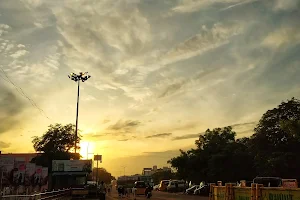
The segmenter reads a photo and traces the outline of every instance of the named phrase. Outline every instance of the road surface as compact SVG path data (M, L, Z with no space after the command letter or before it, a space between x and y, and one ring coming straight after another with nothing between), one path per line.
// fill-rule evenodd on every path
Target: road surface
M208 197L199 196L189 195L185 195L181 193L180 194L161 192L153 191L153 196L149 199L152 200L208 200ZM111 194L106 196L106 200L132 200L135 198L131 197L127 197L123 198L118 197L117 193L114 190ZM144 196L139 196L135 199L138 200L146 200L146 197ZM87 199L90 200L92 199Z

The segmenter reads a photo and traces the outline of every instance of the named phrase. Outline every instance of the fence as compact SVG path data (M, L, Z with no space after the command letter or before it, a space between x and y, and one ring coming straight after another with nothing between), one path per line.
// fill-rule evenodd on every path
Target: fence
M212 184L210 186L210 191L209 200L300 200L300 188L285 188L265 187L264 188L262 184L257 184L253 183L252 182L251 187L235 186L235 184L230 183L226 183L225 186L218 185Z
M8 195L0 196L0 200L60 200L67 199L70 197L71 191L70 189L62 189L64 190L60 190L54 191L41 193L37 194L29 195Z

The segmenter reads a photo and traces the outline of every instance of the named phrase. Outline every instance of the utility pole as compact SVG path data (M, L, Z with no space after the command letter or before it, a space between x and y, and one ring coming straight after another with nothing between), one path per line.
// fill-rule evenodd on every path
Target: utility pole
M80 72L79 75L78 75L74 73L70 73L72 74L68 75L69 78L74 81L77 82L77 103L76 116L76 120L75 137L75 145L74 143L75 149L75 155L77 151L78 130L78 121L79 105L80 88L80 81L84 82L88 80L91 76L86 74L88 74L88 72L82 73L84 72Z
M3 195L1 194L2 192L3 178L3 167L0 167L1 173L0 186L0 195Z
M96 167L97 171L96 169L96 185L98 185L98 170L99 172L98 165L98 160L95 162L97 162ZM97 153L97 155L98 155L98 154Z
M126 166L122 166L123 168L124 175L125 177L125 172Z
M94 155L94 153L92 151L90 154L89 149L89 143L88 141L87 150L87 161L89 159L89 155Z
M102 155L97 155L99 154L95 155L94 156L94 161L96 161L97 162L96 167L96 183L98 186L98 170L99 172L98 166L98 162L102 163Z

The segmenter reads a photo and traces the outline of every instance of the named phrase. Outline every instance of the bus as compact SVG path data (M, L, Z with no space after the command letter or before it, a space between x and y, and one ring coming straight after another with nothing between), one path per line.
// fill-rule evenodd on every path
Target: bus
M146 187L146 183L143 181L137 181L136 180L134 188L135 186L136 189L136 195L145 195Z
M263 184L264 187L282 187L282 178L276 177L257 177L253 179L253 183L262 184Z

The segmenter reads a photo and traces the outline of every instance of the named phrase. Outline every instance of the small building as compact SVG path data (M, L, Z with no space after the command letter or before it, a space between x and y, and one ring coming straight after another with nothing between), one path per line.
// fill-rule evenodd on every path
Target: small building
M52 178L51 185L51 189L67 188L74 187L82 187L87 184L88 176L92 171L92 160L53 160L52 163L52 172L51 176Z
M1 154L1 156L6 157L12 157L16 160L14 161L24 161L26 163L32 162L30 161L38 155L40 154L36 153L7 153L5 154Z

